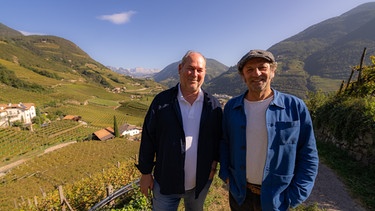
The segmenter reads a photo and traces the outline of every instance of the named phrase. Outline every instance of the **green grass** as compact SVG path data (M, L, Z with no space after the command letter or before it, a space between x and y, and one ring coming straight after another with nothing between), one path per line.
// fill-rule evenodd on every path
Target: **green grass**
M356 161L350 156L345 152L336 148L333 144L327 143L318 142L319 155L322 162L326 164L338 174L340 178L342 178L345 184L349 189L352 195L359 198L362 203L370 210L375 209L375 167L370 165L371 166L366 166Z
M342 80L325 78L322 78L318 76L311 76L309 79L313 85L319 89L320 90L325 90L323 91L327 93L332 92L337 92L337 90L339 90Z
M109 127L113 127L113 117L116 116L118 125L122 125L122 124L126 123L134 125L141 126L143 121L143 116L145 115L145 111L138 111L138 113L144 114L141 116L132 112L133 108L123 108L115 109L111 107L95 104L81 105L77 105L67 104L69 105L64 105L57 107L51 107L45 110L45 111L53 113L57 111L62 111L66 115L70 114L71 115L78 115L82 117L82 121L86 122L90 125L103 128ZM128 112L126 111L131 110Z
M87 101L90 103L93 103L94 104L108 106L115 107L119 106L119 103L117 101L102 99L98 98L94 98Z
M19 65L5 60L0 59L0 63L9 69L15 72L15 74L18 78L26 81L40 84L41 81L43 81L43 86L51 86L60 82L55 79L53 79L46 77L43 76L34 72Z

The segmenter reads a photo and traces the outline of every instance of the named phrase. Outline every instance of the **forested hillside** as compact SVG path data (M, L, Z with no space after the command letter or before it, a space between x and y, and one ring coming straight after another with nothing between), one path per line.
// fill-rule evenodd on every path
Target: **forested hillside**
M338 89L342 80L346 80L349 76L353 67L359 65L363 49L367 47L367 53L365 56L364 64L371 64L369 56L375 54L375 12L375 2L371 2L359 6L337 17L334 17L311 26L299 33L278 43L275 44L268 49L274 54L279 65L276 76L273 83L274 87L282 91L296 95L302 98L306 98L309 91L315 91L320 90L324 92L331 92ZM236 66L230 68L228 72L209 82L208 86L208 90L215 93L225 93L231 95L237 95L244 91L241 79L237 75Z

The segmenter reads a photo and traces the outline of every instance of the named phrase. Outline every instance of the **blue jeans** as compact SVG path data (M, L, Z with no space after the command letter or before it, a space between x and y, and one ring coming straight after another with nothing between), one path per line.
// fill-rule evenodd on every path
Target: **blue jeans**
M165 195L160 193L160 187L158 183L154 179L153 194L153 210L156 211L177 211L180 201L183 197L184 201L185 209L187 211L203 211L203 207L205 199L208 193L209 188L213 180L209 180L204 188L200 193L197 199L195 199L195 188L190 190L186 190L184 194L177 194Z

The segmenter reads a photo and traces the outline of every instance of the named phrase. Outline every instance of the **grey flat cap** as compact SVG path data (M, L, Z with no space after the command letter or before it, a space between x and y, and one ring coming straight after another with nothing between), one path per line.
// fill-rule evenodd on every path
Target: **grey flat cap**
M251 50L243 56L237 64L237 67L239 71L241 71L246 62L250 60L250 59L257 58L262 58L267 60L272 63L275 62L275 59L272 53L268 51L256 49L257 50Z

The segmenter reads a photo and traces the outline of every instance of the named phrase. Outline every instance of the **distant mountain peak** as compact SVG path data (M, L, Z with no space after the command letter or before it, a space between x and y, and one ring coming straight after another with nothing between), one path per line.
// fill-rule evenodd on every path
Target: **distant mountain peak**
M137 67L128 69L120 67L106 66L113 71L121 74L130 76L136 78L144 78L153 77L156 73L160 72L160 70L156 68L149 68Z

